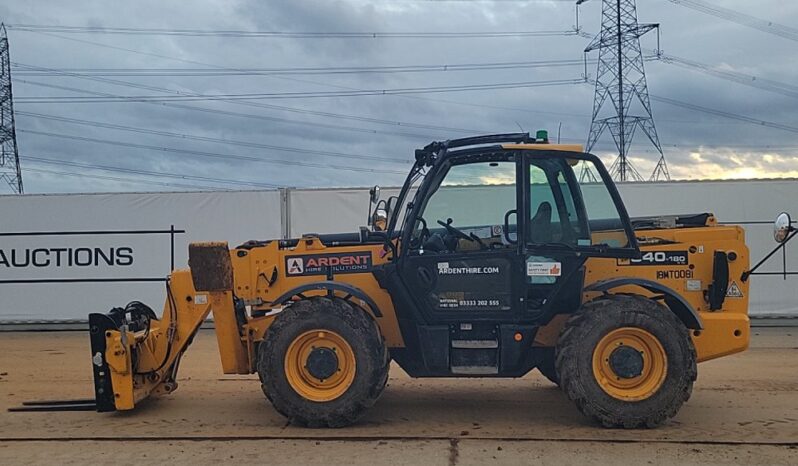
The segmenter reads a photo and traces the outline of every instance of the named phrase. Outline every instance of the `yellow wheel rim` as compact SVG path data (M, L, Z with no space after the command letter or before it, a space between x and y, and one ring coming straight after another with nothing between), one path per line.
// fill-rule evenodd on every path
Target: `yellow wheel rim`
M663 383L667 374L667 356L658 339L646 330L634 327L623 327L611 331L600 340L594 350L592 361L594 377L603 390L610 396L623 401L638 401L646 399L656 393Z
M284 362L286 378L292 388L305 399L317 402L327 402L336 399L344 394L351 385L355 377L356 363L354 352L346 340L336 333L328 330L314 329L300 335L292 341L287 350ZM309 368L308 364L312 357L317 357L323 353L328 363L331 358L337 363L330 370L320 375L319 369Z

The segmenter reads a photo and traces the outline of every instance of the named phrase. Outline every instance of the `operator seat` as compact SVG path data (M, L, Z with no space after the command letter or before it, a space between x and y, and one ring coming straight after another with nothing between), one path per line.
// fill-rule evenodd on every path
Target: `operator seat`
M552 241L552 208L550 202L544 201L539 206L536 213L532 218L529 225L530 229L529 234L530 241L534 243L547 243Z

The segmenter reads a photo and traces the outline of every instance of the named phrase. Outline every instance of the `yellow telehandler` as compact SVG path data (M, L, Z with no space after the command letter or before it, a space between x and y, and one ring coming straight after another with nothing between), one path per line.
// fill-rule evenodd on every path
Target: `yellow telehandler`
M172 271L166 285L166 299L162 317L140 302L89 316L95 399L61 403L66 409L130 410L150 396L174 392L180 360L206 318L212 314L223 370L227 374L258 374L265 394L277 411L296 424L314 427L337 427L351 424L376 402L386 384L391 360L413 377L521 377L536 368L565 392L583 414L608 427L654 427L674 416L690 395L697 373L697 363L746 350L749 342L749 253L741 226L721 225L711 213L630 219L618 192L602 162L579 146L549 144L545 130L531 136L526 133L483 136L432 143L414 153L416 160L398 196L379 201L379 188L372 189L368 226L353 234L308 234L298 238L247 242L229 250L227 243L194 243L189 246L189 269ZM796 234L786 213L777 220L777 240L784 243ZM592 171L599 182L581 183L576 168Z

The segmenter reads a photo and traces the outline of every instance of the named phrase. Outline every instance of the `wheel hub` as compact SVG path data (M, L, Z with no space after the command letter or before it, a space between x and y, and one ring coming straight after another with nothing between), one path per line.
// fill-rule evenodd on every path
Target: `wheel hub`
M339 367L338 358L335 351L329 348L323 347L318 347L313 349L308 356L306 363L306 368L311 376L322 381L329 378L336 373Z
M350 344L338 333L324 329L313 329L296 336L287 348L284 361L285 376L292 389L305 399L316 402L324 402L331 401L343 395L349 388L354 381L356 370L356 363L355 354Z
M644 361L641 352L629 346L619 346L612 351L609 357L609 364L613 372L618 376L625 379L631 379L639 376L643 373Z
M667 355L662 345L654 335L646 330L636 327L619 327L610 331L600 339L594 348L592 360L593 372L596 381L603 391L614 398L624 401L639 401L649 398L658 391L666 378L668 366Z

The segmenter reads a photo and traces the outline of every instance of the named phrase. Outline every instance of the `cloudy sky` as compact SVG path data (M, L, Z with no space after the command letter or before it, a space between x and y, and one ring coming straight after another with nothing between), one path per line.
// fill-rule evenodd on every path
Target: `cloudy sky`
M562 142L584 142L589 131L593 86L575 82L583 76L582 51L590 40L574 33L575 9L572 1L274 0L106 1L33 1L0 3L0 19L9 25L17 129L26 193L213 189L254 189L272 186L351 186L400 184L416 148L434 140L488 132L547 129L554 138L561 126ZM781 37L689 9L666 0L639 0L639 21L661 23L661 50L693 64L687 67L661 61L645 62L657 128L673 179L779 177L798 177L798 33ZM445 33L563 31L560 35L492 37L301 37L268 34L259 36L77 33L40 26L90 27L214 31L377 33ZM798 3L779 1L710 0L715 5L798 28ZM329 96L324 93L501 84L530 83L528 87L394 95ZM658 156L639 131L631 152L633 164L647 178ZM601 1L593 0L580 7L582 31L593 34L599 30ZM606 133L593 150L609 164L614 159L612 142ZM509 66L484 69L484 64L545 62L546 66ZM412 72L374 72L373 67L411 67ZM672 99L712 111L703 111L672 105L659 98ZM644 49L656 48L656 32L642 38ZM225 100L186 100L196 94L225 96ZM150 102L120 101L116 96L149 96ZM553 81L560 84L533 88L534 83ZM343 68L350 72L330 74L330 68ZM372 68L367 72L351 72L355 68Z

